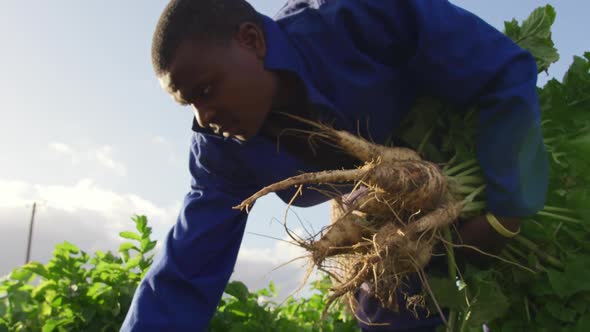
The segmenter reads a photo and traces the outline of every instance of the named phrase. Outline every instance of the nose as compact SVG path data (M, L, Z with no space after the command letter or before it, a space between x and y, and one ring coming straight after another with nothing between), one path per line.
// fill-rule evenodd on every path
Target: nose
M200 127L205 128L209 128L211 124L214 124L215 111L214 111L210 109L201 107L202 108L198 108L193 104L192 106L195 117Z

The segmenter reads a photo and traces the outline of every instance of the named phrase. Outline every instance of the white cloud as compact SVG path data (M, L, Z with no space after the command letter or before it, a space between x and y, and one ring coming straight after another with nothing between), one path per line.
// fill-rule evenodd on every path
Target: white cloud
M102 188L90 179L82 179L72 186L60 185L35 185L21 181L0 179L0 250L3 254L0 264L0 275L7 273L23 262L32 202L39 202L36 214L32 250L32 259L45 262L50 258L55 245L66 240L80 246L81 249L89 251L102 250L117 250L120 242L118 232L134 229L134 225L130 218L137 213L146 215L153 230L153 238L162 239L176 219L181 202L176 202L168 207L162 207L135 194L118 193Z
M31 186L25 182L21 181L13 180L4 180L0 179L0 208L7 207L21 207L31 202L25 199L27 197L31 191Z
M91 179L86 178L79 181L74 186L55 185L48 185L44 186L38 185L34 186L36 196L38 200L46 202L46 206L72 213L76 211L84 210L102 215L109 218L114 218L119 216L125 212L142 214L146 214L157 218L169 216L171 212L169 209L165 209L158 207L153 203L134 194L120 194L100 187Z
M57 152L67 154L73 154L73 150L67 145L63 143L57 142L53 142L49 144L49 147Z
M71 162L75 165L80 163L81 161L90 162L94 164L98 164L106 168L120 176L126 176L126 168L124 164L115 160L113 156L113 146L105 145L99 147L83 148L79 148L77 149L65 143L59 142L53 142L48 145L50 150L64 156L67 156L71 158Z
M73 164L78 164L80 161L80 157L77 152L68 145L64 143L58 142L51 142L53 143L49 143L49 148L53 151L58 153L59 154L67 156L71 158L72 165Z
M121 163L115 161L112 156L112 152L113 150L111 146L102 146L94 151L94 155L97 161L104 166L112 170L117 174L121 176L126 175L126 167Z
M32 260L46 262L50 259L55 245L66 240L89 252L100 250L111 250L116 252L121 241L117 234L122 231L134 229L134 225L130 219L134 214L142 214L146 215L153 230L153 238L159 240L157 249L161 248L161 241L175 221L181 205L179 201L164 207L132 193L119 193L103 188L92 179L82 179L72 185L37 185L21 181L0 179L0 250L3 254L0 264L0 275L4 275L24 262L29 221L32 203L37 201L38 205L35 221L32 250ZM268 287L270 280L274 281L280 291L279 302L300 286L309 262L307 258L296 260L281 267L294 258L306 256L306 252L301 248L283 241L276 241L266 248L257 248L242 246L232 279L244 282L252 290ZM300 295L305 296L304 290Z

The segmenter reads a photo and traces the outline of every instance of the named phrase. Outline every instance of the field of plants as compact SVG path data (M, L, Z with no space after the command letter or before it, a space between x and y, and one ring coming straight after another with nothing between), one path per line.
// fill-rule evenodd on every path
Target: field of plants
M135 216L133 220L136 227L135 231L120 232L120 236L124 241L116 254L111 252L97 252L92 256L67 241L56 246L51 261L46 264L32 262L15 270L4 280L0 282L0 331L90 331L118 331L125 317L135 289L152 262L156 242L150 238L151 230L145 216ZM313 284L314 294L307 298L297 299L289 298L279 306L275 303L278 294L272 282L266 289L250 292L242 282L234 281L228 284L223 298L209 328L210 332L245 331L257 332L262 331L357 331L356 322L340 307L333 307L325 320L319 319L324 309L330 280L325 278Z
M442 308L449 309L446 331L480 331L484 323L494 331L590 331L590 183L590 51L575 58L562 80L553 79L538 90L541 103L544 144L549 154L551 168L547 204L538 214L523 221L520 233L511 239L505 249L485 266L456 263L452 235L453 229L449 223L435 227L426 227L424 222L393 229L379 243L379 228L371 244L406 249L421 243L408 237L416 233L416 239L427 233L445 248L448 271L424 275L426 287L423 294L426 305L434 315ZM124 240L117 253L97 252L90 255L69 242L58 245L50 262L44 264L33 262L16 269L0 283L0 331L118 331L127 311L135 289L152 262L156 242L152 240L146 216L134 216L136 230L119 233ZM331 301L355 288L358 282L371 279L370 263L386 272L380 259L383 253L374 254L369 250L353 246L348 236L346 245L319 246L317 241L307 245L314 263L320 267L331 255L343 253L346 246L353 248L347 254L357 260L352 266L354 278L342 284L334 283L335 275L313 282L314 294L308 298L290 299L280 305L276 303L277 291L272 283L265 289L251 293L244 284L237 281L230 283L211 323L210 331L359 331L354 319L346 308L347 301ZM485 182L474 157L477 126L477 109L464 112L449 112L446 105L435 100L422 100L403 124L402 138L411 145L410 162L418 158L447 165L442 171L446 181L451 178L455 197L461 198L455 217L480 214L485 207ZM517 43L535 56L539 72L545 71L560 58L551 38L551 26L557 16L551 5L536 9L524 22L510 21L505 23L505 33ZM363 177L376 167L376 163L367 163L366 168L343 174L353 179ZM368 221L359 219L359 214L347 221L358 231L359 239L366 238L365 228L357 226ZM417 248L407 254L415 261L408 269L416 267ZM402 164L394 160L392 169ZM436 243L431 242L427 248L429 252ZM417 270L422 272L427 259ZM416 209L426 201L417 201ZM414 195L415 188L406 195ZM397 233L397 238L388 236Z

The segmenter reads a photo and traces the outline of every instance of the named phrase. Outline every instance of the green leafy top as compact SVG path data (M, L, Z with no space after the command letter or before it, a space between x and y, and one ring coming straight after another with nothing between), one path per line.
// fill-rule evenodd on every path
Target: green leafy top
M509 22L505 22L505 33L520 46L530 51L536 59L538 70L539 72L546 71L550 65L559 59L559 55L551 38L551 27L555 20L556 16L555 10L552 6L548 5L547 6L538 8L519 26L518 22L514 19Z

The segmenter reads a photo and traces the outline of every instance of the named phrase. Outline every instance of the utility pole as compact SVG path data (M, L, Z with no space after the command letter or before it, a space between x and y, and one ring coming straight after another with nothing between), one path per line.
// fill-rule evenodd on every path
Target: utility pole
M36 206L36 202L33 203L33 204L30 222L29 228L29 232L27 246L26 259L25 264L27 264L30 260L30 254L32 238L34 221Z

